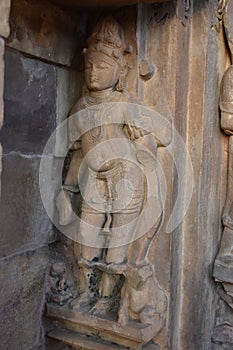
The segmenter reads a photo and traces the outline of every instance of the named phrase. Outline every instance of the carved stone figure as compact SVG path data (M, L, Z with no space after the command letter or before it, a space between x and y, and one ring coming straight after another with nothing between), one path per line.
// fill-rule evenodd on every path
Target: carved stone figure
M113 272L117 273L121 272L125 276L126 280L121 292L121 300L118 314L119 316L119 321L122 325L126 325L130 319L137 319L144 324L153 324L164 318L164 314L166 310L167 302L164 292L159 286L154 274L151 264L145 261L135 265L127 264L126 266L122 265L119 270L119 265L114 267L114 264L108 268Z
M62 190L56 200L61 225L67 225L75 219L72 203L73 198L80 189L83 199L75 249L80 272L80 296L71 302L71 307L76 310L87 312L92 315L103 317L110 309L112 298L120 288L124 279L119 310L119 323L126 324L131 317L144 324L158 323L158 329L162 328L166 306L166 297L156 280L150 263L145 261L150 243L161 221L162 209L155 169L157 146L150 117L143 115L135 100L127 91L124 80L127 69L125 55L130 51L126 48L122 29L111 16L98 23L88 41L88 47L84 50L86 91L73 108L70 120L70 136L72 157ZM147 175L153 177L153 190L156 194L152 207L151 215L157 217L152 228L138 236L140 216L145 206L148 190Z
M70 299L75 297L77 293L76 292L74 288L74 281L71 275L67 270L66 265L62 262L57 262L51 266L49 279L50 285L50 291L48 294L48 301L51 302L61 305L63 305Z

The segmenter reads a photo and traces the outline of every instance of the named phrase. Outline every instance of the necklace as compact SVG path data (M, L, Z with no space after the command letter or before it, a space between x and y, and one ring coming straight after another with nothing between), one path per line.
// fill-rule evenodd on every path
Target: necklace
M95 94L89 94L85 96L83 102L86 109L87 107L89 122L89 130L86 135L91 142L95 143L102 139L104 133L104 129L103 124L104 126L103 118L104 112L106 108L105 104L112 102L118 98L119 100L119 93L115 91L113 91L112 88L105 91L96 92Z

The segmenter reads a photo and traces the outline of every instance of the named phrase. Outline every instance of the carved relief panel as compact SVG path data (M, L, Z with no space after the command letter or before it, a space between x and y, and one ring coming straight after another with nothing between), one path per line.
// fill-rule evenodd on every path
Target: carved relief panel
M132 45L126 42L124 31L118 21L110 15L99 20L88 38L87 45L83 52L85 64L85 83L82 96L78 99L65 123L68 130L67 142L69 151L63 169L63 179L60 190L55 199L57 211L57 225L61 231L73 241L69 245L72 263L68 267L64 259L54 259L50 271L50 289L48 296L47 315L58 320L64 330L58 328L49 333L50 337L72 345L71 338L82 339L72 343L80 346L88 340L82 336L92 336L93 350L101 340L103 347L115 349L112 342L123 348L129 346L133 349L159 349L155 339L167 323L168 301L168 291L161 286L156 276L154 262L154 254L151 249L164 221L164 186L159 179L164 175L158 160L159 148L165 148L171 141L171 125L168 114L164 117L161 113L141 103L129 91L127 82ZM144 57L141 61L139 70L142 80L149 81L154 75L154 65Z

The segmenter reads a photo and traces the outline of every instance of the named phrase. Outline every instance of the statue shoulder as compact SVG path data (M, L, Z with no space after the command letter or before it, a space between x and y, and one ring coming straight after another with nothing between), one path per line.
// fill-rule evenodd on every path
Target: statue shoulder
M69 114L70 116L78 112L86 107L85 100L85 95L84 95L80 97L75 103L71 110L70 114Z
M139 105L141 104L139 100L134 97L133 95L128 92L128 91L125 90L119 94L121 94L120 102L126 102L130 103L139 104Z

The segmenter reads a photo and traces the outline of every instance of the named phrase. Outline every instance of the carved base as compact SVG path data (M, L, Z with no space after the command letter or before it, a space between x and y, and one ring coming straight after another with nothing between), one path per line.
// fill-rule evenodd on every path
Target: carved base
M48 336L54 339L61 341L65 344L75 346L79 349L98 350L130 349L135 350L147 349L159 350L156 344L149 343L157 331L156 327L152 325L142 325L141 323L134 321L129 322L126 326L122 327L119 323L87 314L71 309L67 306L60 307L55 305L47 305L47 316L56 319L57 328L49 333Z
M106 341L102 341L94 338L81 335L76 332L65 329L56 329L50 332L49 332L48 336L53 339L57 340L63 343L78 349L87 350L128 350L128 348L119 346Z

